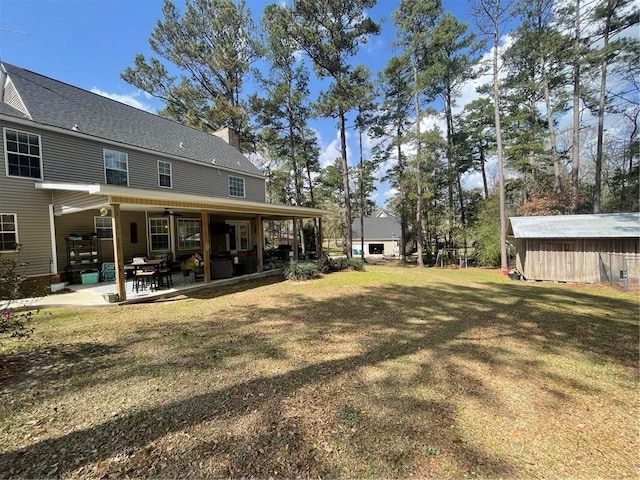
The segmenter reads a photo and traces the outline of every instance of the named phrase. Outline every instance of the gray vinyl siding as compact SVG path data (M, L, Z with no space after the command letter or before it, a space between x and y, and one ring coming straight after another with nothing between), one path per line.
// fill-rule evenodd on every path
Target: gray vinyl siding
M16 214L18 225L18 240L21 245L21 250L18 257L20 260L28 263L25 274L29 276L44 275L51 273L51 266L53 255L51 248L51 234L49 208L51 201L51 192L35 190L33 180L5 177L4 162L4 153L2 153L3 162L0 177L1 184L0 191L0 212ZM15 253L3 253L2 256L17 257Z
M233 172L212 166L173 159L113 146L96 141L68 136L35 127L21 125L3 121L0 125L0 133L4 127L41 135L42 168L44 181L71 183L105 183L103 148L128 153L129 187L165 190L173 192L229 198L229 175L245 178L245 200L260 202L265 202L265 188L264 179L245 175L240 172ZM74 192L36 190L33 179L7 177L3 135L0 142L0 212L17 214L19 242L23 246L19 257L29 263L27 276L52 274L53 253L51 246L51 231L48 205L53 204L55 213L60 215L62 206L66 204L89 209L80 213L56 216L55 221L58 273L63 273L67 262L65 238L70 232L88 233L94 230L93 217L99 215L96 207L106 198ZM123 212L124 253L127 262L135 255L147 252L147 228L144 212ZM158 187L158 159L172 163L172 189ZM113 261L113 246L110 240L101 240L103 261ZM130 224L133 220L138 224L138 244L130 244Z
M6 126L18 130L41 135L41 147L43 162L44 181L57 182L86 183L105 183L105 175L103 150L108 149L126 153L128 157L128 174L130 187L156 189L181 193L229 198L228 176L232 175L245 179L245 200L261 202L265 202L265 182L263 178L245 175L241 172L232 172L212 165L200 164L178 159L171 159L150 153L142 152L87 139L69 136L26 126L3 123L0 127ZM172 189L158 187L158 159L172 163ZM5 173L4 145L2 145L2 172Z
M78 233L82 235L88 235L94 232L94 217L99 216L98 210L65 215L56 218L56 242L57 246L59 271L63 272L65 267L68 263L67 251L65 238L71 233ZM147 230L145 212L131 212L123 211L121 217L123 250L125 262L131 262L134 256L147 255ZM114 262L113 239L100 239L101 262ZM137 243L131 243L131 223L137 224Z

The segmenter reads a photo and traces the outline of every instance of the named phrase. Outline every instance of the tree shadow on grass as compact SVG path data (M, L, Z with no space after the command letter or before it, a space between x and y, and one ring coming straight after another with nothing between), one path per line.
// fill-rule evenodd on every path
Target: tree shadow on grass
M230 323L195 322L192 327L202 341L185 341L178 364L173 360L150 367L150 372L180 368L219 368L220 361L245 353L256 358L286 358L285 327L273 332L261 331L259 319L284 318L301 331L298 341L331 342L346 335L355 337L360 348L346 353L342 358L313 362L284 372L246 380L239 379L235 385L125 414L101 423L0 454L0 477L32 477L61 476L128 452L141 452L168 436L220 423L240 422L253 414L259 417L253 431L240 435L219 435L188 451L164 453L162 462L134 458L124 462L132 475L195 475L208 465L218 475L261 477L278 472L284 476L402 476L405 466L421 464L422 472L429 472L428 461L415 450L394 450L393 443L415 433L418 439L431 433L439 444L463 433L456 431L456 406L446 399L427 408L412 397L392 394L407 382L396 382L398 365L393 361L424 353L447 379L435 378L428 368L413 376L413 382L434 382L444 398L451 389L460 389L466 395L499 411L501 404L490 383L467 372L460 363L471 361L496 369L509 369L531 377L531 381L545 379L552 394L557 383L570 384L572 389L583 391L592 388L576 380L546 371L543 365L524 358L509 358L509 350L488 349L474 341L486 334L524 342L531 349L580 352L598 362L611 362L631 369L638 363L637 305L631 300L609 299L571 290L525 289L508 284L494 285L491 296L482 288L379 286L354 295L322 300L303 295L292 297L285 308L259 307L242 321ZM300 391L315 387L325 392L319 398L337 409L330 386L336 379L351 375L357 378L363 368L377 367L386 377L389 393L378 398L378 408L391 410L398 419L406 411L419 411L420 425L367 424L363 429L388 447L389 458L372 459L375 449L335 425L326 425L330 437L344 439L353 455L361 455L366 470L345 472L332 466L336 461L336 452L323 451L316 444L319 433L312 434L300 424L279 415L280 407ZM448 447L461 467L476 471L482 465L485 472L500 476L518 476L518 466L494 452L481 451L474 445L461 442ZM596 304L610 315L582 313L561 308L564 303L586 307ZM362 381L347 392L357 402L358 395L369 392L370 385ZM164 325L139 332L139 341L157 334L156 328L168 328ZM442 433L443 421L448 424L447 434ZM114 353L125 346L113 345ZM206 290L197 298L206 299ZM230 348L229 336L236 341Z

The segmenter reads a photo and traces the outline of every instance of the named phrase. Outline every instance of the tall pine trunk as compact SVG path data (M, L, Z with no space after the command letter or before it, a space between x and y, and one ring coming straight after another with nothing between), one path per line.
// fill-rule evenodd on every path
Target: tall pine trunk
M353 244L352 227L351 204L350 198L349 175L347 159L346 130L346 124L345 113L341 107L339 112L340 124L341 152L343 183L345 206L345 217L346 237L347 245L346 252L347 258L352 258L352 242Z
M600 213L601 193L601 180L603 157L603 141L604 123L606 96L606 87L608 60L608 49L610 37L611 23L611 14L607 14L605 18L605 22L603 38L603 51L601 65L601 73L600 92L598 118L597 145L595 172L594 201L593 213Z
M571 159L572 163L571 180L571 213L576 213L578 204L579 169L580 163L580 62L579 55L580 33L580 9L581 7L580 0L575 0L576 4L575 19L575 31L573 77L573 115L572 138L572 152Z
M415 58L413 67L414 85L414 102L416 117L416 177L417 189L416 212L416 232L417 254L417 267L424 267L423 256L423 239L422 216L422 191L421 152L421 140L419 94L418 81L418 72Z
M496 132L496 140L498 167L499 185L500 232L501 269L505 276L508 272L508 261L506 243L506 202L504 172L504 159L502 139L500 109L499 75L498 60L500 13L500 0L496 1L495 14L492 19L493 27L493 89L494 111L494 117Z

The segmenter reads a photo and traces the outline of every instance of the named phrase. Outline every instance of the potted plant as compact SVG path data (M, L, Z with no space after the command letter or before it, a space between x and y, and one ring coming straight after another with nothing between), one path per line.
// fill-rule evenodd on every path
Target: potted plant
M196 253L188 258L181 262L180 267L183 272L184 277L188 277L190 274L190 272L194 272L194 277L203 272L203 261L201 256Z

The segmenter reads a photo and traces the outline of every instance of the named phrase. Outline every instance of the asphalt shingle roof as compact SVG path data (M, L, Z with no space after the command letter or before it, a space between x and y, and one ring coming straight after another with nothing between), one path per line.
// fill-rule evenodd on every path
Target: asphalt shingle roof
M370 218L368 217L364 219L364 238L368 240L382 240L395 238L399 239L401 232L401 226L395 217L376 217ZM352 230L353 238L361 238L360 227L360 219L358 218L352 222Z
M34 122L70 130L76 125L79 132L92 136L161 153L209 164L214 160L216 165L241 172L260 175L259 169L248 160L242 153L222 139L211 134L182 125L174 121L143 111L116 101L7 63L1 64L19 94ZM6 104L0 102L0 114L24 118L22 113Z
M631 213L593 214L578 215L552 216L510 217L510 232L517 238L619 238L640 237L640 211Z

